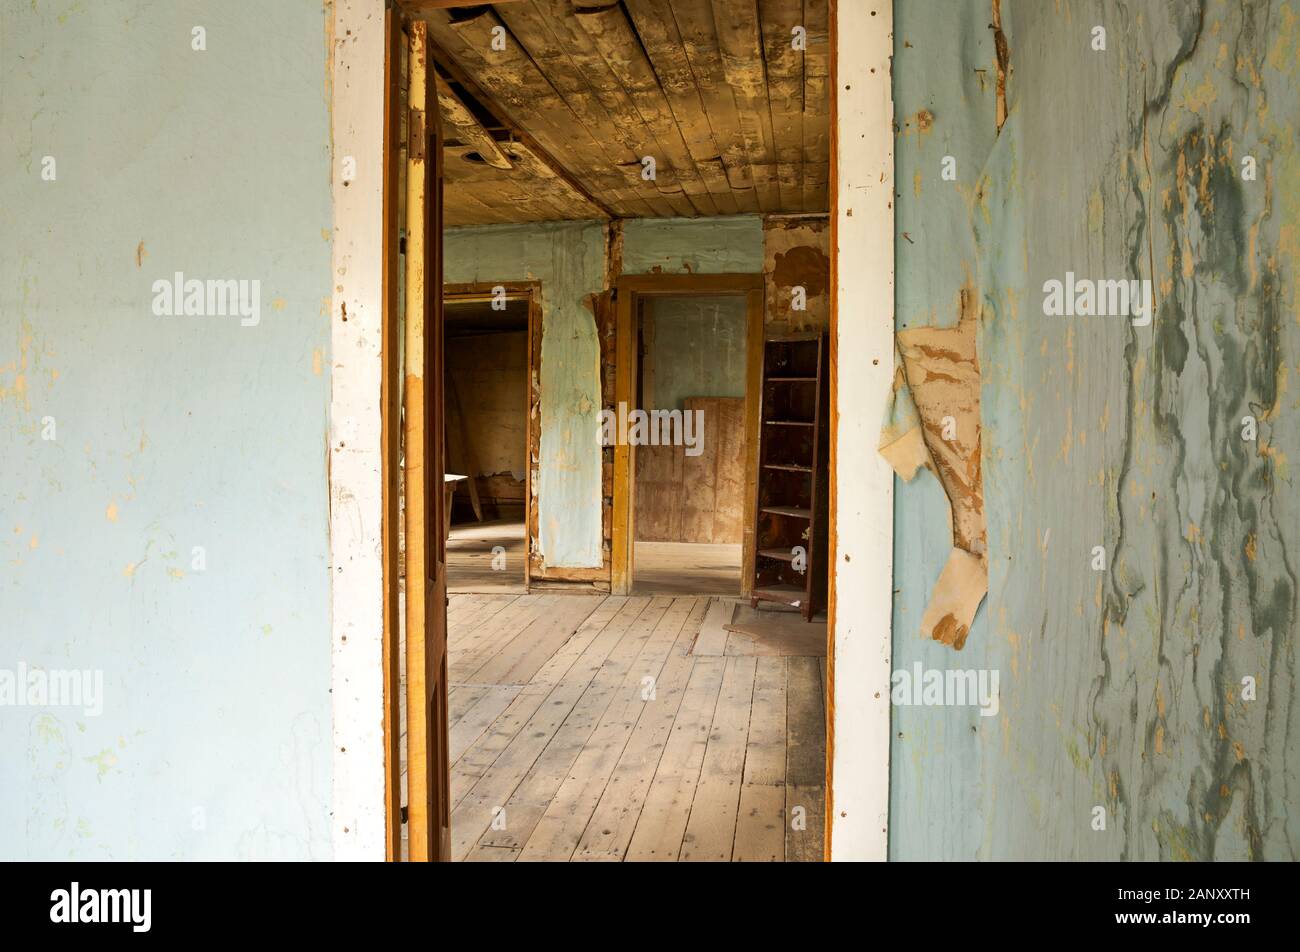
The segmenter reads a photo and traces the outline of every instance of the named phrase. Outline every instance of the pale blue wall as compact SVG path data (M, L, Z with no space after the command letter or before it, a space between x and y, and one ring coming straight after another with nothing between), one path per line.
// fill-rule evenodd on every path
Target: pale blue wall
M762 217L750 215L700 219L638 219L624 222L623 274L666 273L760 273L764 266Z
M988 5L965 1L942 9L930 4L895 3L894 95L897 125L895 171L899 196L896 208L896 329L921 326L956 327L959 291L977 267L978 251L968 203L996 138L992 83L973 70L992 66L993 48ZM895 705L892 709L890 856L905 859L974 859L983 833L979 732L997 729L996 718L981 717L976 708L911 707ZM936 478L924 470L908 484L896 479L894 539L894 670L910 670L918 660L927 669L996 667L1001 659L989 649L988 599L977 614L962 652L918 637L922 615L953 544L946 497ZM945 154L957 157L957 182L939 183L940 162ZM919 131L917 116L923 109L937 117L929 131ZM996 492L986 476L985 499Z
M66 708L0 707L0 858L226 858L260 856L329 858L330 640L325 439L329 387L330 207L325 15L319 0L175 0L171 2L43 0L0 8L0 566L0 668L102 669L106 707L99 718ZM234 317L155 317L151 282L179 270L191 277L261 280L262 322L243 328ZM190 49L195 24L207 29L207 52ZM57 161L57 181L41 181L43 155ZM206 549L206 572L191 567L194 546ZM55 419L56 440L41 439L45 417Z
M1010 54L1009 119L997 133L989 5L974 1L949 4L896 3L894 72L897 119L897 326L955 326L958 289L969 282L980 302L984 485L990 568L989 595L961 653L918 639L919 617L949 548L946 500L931 475L896 488L894 667L999 669L1002 711L984 719L972 709L893 707L890 852L894 858L1069 859L1296 859L1300 852L1300 710L1296 681L1296 565L1300 563L1300 505L1290 464L1300 449L1292 375L1299 361L1300 161L1294 145L1300 102L1298 3L1001 3ZM1122 318L1047 318L1043 313L1042 282L1070 271L1093 278L1155 278L1158 313L1151 327L1133 328ZM1243 182L1239 163L1246 153L1259 158L1258 180ZM1259 442L1241 440L1241 417L1259 417ZM957 158L957 182L939 178L944 155ZM1256 678L1258 700L1242 700L1242 677ZM1107 28L1107 51L1090 49L1096 25ZM1106 571L1090 568L1095 545L1108 551ZM1091 828L1096 806L1107 810L1106 831Z
M520 224L447 229L444 246L444 280L449 283L505 282L513 280L540 280L542 303L540 471L537 488L540 551L548 567L601 567L603 563L601 513L601 451L599 432L601 402L599 342L591 299L603 289L605 274L605 226L599 222Z
M675 297L651 297L646 301L647 317L653 321L653 344L648 348L653 368L653 399L647 409L684 409L683 400L694 396L745 397L746 371L747 301L742 296Z

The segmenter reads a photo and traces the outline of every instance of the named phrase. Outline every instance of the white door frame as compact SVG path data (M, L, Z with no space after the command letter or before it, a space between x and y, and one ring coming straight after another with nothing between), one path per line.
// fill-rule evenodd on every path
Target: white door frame
M832 337L831 550L828 736L827 852L832 860L887 860L889 800L890 684L893 566L893 473L876 449L894 372L894 187L892 86L893 12L891 0L831 0L832 166Z
M830 0L832 57L832 346L836 365L853 370L832 377L832 542L827 841L832 860L887 858L894 475L875 449L893 374L894 298L892 4L889 0ZM333 282L331 295L330 512L333 743L332 838L335 859L384 859L385 849L382 512L383 492L380 398L382 377L385 0L334 0L328 68L332 112ZM344 167L356 170L345 186Z
M332 756L332 841L335 860L384 860L386 847L384 715L383 470L381 402L384 251L383 228L385 77L385 0L333 0L333 23L324 25L330 44L327 64L333 150L331 175L333 204L330 378L331 388L328 433L333 735Z

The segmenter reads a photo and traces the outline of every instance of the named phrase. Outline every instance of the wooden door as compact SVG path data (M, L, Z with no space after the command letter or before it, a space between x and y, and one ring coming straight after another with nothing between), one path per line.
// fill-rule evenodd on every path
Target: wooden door
M406 546L406 634L409 858L413 861L441 861L450 859L450 788L449 777L444 475L444 389L442 287L442 149L437 102L431 91L433 76L424 21L412 21L409 26L405 360L403 412Z

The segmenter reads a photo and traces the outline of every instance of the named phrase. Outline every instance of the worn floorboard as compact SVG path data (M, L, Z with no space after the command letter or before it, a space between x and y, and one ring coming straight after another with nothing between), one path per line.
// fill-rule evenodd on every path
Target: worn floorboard
M516 594L524 592L525 534L522 520L498 520L481 523L467 523L451 527L446 547L448 593L497 593Z
M700 655L692 650L708 617L718 618L724 609L709 595L654 594L629 597L491 593L451 595L450 622L453 859L472 861L639 861L644 860L817 861L821 859L824 740L822 668L817 658L792 656L729 657Z
M648 542L636 541L634 557L634 591L638 594L664 594L691 595L700 593L737 596L741 587L741 544Z

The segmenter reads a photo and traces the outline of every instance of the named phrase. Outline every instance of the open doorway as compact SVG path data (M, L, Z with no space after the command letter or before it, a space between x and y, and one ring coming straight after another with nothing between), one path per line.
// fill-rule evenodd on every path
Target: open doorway
M530 496L530 460L529 387L534 294L528 286L498 284L445 289L444 298L446 441L447 461L445 483L448 516L447 553L448 592L456 593L523 593L528 587L527 531Z
M634 594L708 594L738 596L741 591L742 548L745 513L745 427L747 311L743 294L696 296L687 294L641 297L637 317L638 354L636 407L649 415L649 439L635 450L633 589Z
M627 430L616 446L613 479L614 514L611 585L614 591L642 594L750 595L754 558L754 524L764 305L764 291L760 274L622 276L618 282L616 407L627 407Z
M768 336L817 325L815 261L825 261L825 240L802 220L826 217L825 4L789 0L723 17L704 3L665 19L658 0L620 4L404 4L414 40L410 87L424 66L427 113L409 112L408 179L423 154L422 123L441 123L439 183L405 208L414 235L428 208L446 216L426 268L407 279L437 283L438 358L429 366L438 437L407 415L408 438L448 458L407 534L436 552L446 537L450 594L416 584L446 624L445 717L435 736L418 728L443 714L429 709L419 626L407 626L408 747L416 781L406 802L419 805L427 774L446 778L440 849L411 850L411 857L462 860L811 860L823 856L826 648L825 626L775 624L744 603L754 590L764 343ZM677 438L643 443L607 433L609 419L629 409L676 413ZM411 841L423 843L430 820L413 811ZM485 430L518 431L510 440L485 439ZM522 473L507 456L524 444ZM794 25L810 44L790 45ZM746 120L766 114L772 128Z

